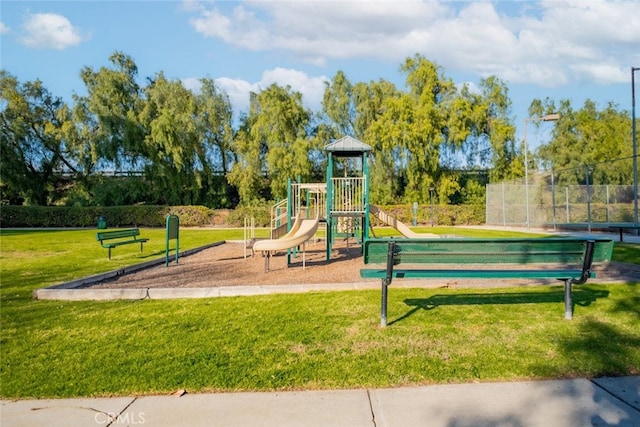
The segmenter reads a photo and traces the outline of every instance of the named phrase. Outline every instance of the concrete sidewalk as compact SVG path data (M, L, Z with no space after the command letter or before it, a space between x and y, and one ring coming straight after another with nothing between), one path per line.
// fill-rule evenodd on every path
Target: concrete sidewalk
M440 385L390 389L247 393L187 394L180 396L158 396L45 400L0 401L1 415L0 422L3 427L76 426L274 426L282 427L295 426L363 426L372 427L395 426L538 426L542 427L583 426L640 426L640 377L584 379L522 382Z

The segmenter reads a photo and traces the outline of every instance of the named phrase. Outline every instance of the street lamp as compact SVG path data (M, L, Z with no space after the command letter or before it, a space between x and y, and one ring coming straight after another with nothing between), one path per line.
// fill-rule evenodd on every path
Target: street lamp
M528 230L530 227L530 221L529 198L529 194L528 187L529 189L528 172L528 158L527 135L527 123L537 121L556 121L560 119L560 113L554 113L539 117L533 117L525 118L523 123L524 131L524 140L525 160L524 158L525 166L525 187L526 209L526 225Z
M635 106L635 83L634 76L636 71L640 70L640 67L631 67L631 78L632 100L632 133L633 155L633 177L634 199L634 226L638 226L638 190L637 183L638 179L637 162L637 150L636 129Z

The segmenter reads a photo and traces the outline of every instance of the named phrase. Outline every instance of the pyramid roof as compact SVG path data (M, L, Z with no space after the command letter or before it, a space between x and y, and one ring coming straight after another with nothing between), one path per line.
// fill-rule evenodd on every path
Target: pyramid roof
M365 152L371 151L371 147L368 145L350 136L345 136L333 142L328 144L324 146L325 151L332 152L336 155L343 156L357 156Z

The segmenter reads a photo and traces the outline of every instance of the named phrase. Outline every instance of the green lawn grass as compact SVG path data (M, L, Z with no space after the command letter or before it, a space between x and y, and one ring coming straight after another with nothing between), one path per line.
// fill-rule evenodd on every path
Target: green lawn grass
M95 240L95 230L41 231L0 231L0 397L23 398L164 394L182 388L190 392L385 387L418 384L640 374L640 292L637 284L599 285L596 280L574 289L575 312L574 321L563 320L562 286L497 289L393 289L389 298L389 328L379 328L380 291L319 292L304 294L198 299L91 302L41 301L31 299L33 289L164 256L163 229L142 229L142 235L151 238L141 255L135 244L114 249L112 261ZM242 230L183 229L180 240L182 250L226 239L242 239ZM616 245L614 256L623 261L637 259L638 245ZM441 229L439 233L460 235L460 229ZM488 235L485 231L464 231L473 235Z

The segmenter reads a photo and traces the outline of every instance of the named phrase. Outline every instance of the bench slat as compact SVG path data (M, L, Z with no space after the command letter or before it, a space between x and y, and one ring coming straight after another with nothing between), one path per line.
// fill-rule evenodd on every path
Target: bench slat
M540 279L557 279L561 280L577 278L581 276L582 270L578 269L542 270L470 270L448 269L393 269L392 278L475 278L482 279L486 278L501 279L535 278ZM361 272L361 277L366 278L386 278L387 274L386 269L363 269ZM595 277L595 273L592 272L590 278Z
M97 240L101 241L106 240L126 238L135 237L140 235L139 229L128 229L124 230L120 230L104 232L99 232L96 234Z
M552 262L577 265L581 264L585 249L584 245L585 239L555 238L515 239L456 239L397 239L397 255L402 258L411 256L411 260L402 261L435 264L449 263L462 264L481 263L502 264L530 264L539 263L544 264ZM365 242L364 253L364 264L384 264L387 260L387 250L388 242L394 239L371 239ZM605 262L610 260L613 246L613 242L609 239L596 239L594 262Z

